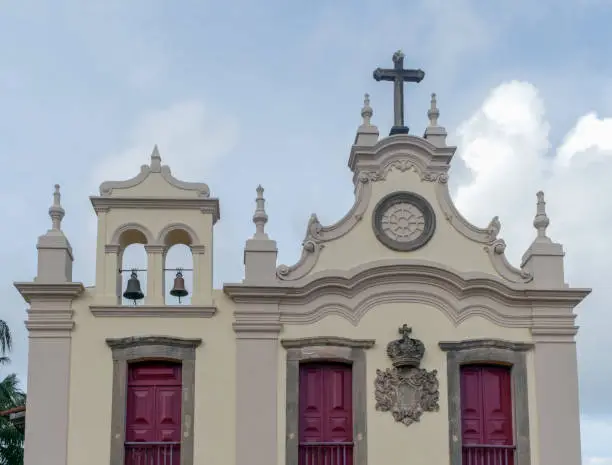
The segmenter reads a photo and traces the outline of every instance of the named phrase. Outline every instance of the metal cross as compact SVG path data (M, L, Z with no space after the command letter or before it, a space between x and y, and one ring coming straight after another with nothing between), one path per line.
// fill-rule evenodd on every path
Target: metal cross
M404 99L403 95L404 87L404 82L413 82L418 83L424 78L425 74L421 69L404 69L403 64L405 55L400 51L396 51L393 56L394 69L384 69L378 68L373 72L373 76L376 81L394 81L394 125L390 131L390 135L399 134L408 134L409 128L404 125Z

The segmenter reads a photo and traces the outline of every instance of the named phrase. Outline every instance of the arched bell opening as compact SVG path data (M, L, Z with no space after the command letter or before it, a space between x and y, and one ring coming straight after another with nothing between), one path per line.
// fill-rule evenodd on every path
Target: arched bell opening
M144 299L147 287L147 275L148 261L145 246L148 242L146 235L142 231L135 229L127 229L121 233L117 241L119 246L117 261L119 265L117 280L117 298L121 305L129 306L140 305L144 304Z
M194 288L193 273L194 264L191 250L191 246L194 242L193 236L186 230L178 227L168 231L163 238L164 247L166 247L163 261L164 273L164 300L166 305L190 305L192 294Z

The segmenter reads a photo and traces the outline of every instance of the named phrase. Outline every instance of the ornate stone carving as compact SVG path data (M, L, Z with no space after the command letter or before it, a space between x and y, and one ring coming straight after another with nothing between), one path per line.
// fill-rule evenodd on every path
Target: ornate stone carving
M419 367L421 361L425 351L423 343L419 340L410 337L411 329L405 324L398 329L402 337L389 343L387 347L387 353L395 367L383 370L377 369L377 376L375 382L376 411L390 412L396 422L400 422L407 426L419 421L424 412L439 411L439 383L437 377L437 370L428 371Z
M373 218L373 228L378 239L389 248L399 251L412 251L425 245L432 238L435 228L435 215L431 206L425 199L415 194L406 192L398 192L383 198L375 208Z

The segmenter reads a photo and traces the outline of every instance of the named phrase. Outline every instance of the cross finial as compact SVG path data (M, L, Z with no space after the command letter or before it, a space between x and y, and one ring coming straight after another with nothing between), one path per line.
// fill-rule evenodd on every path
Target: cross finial
M437 106L437 97L435 93L432 93L431 96L430 108L427 113L429 120L429 127L438 127L438 119L440 114L439 110Z
M61 222L65 214L65 210L62 208L61 203L60 185L56 183L54 187L55 189L53 195L53 202L52 206L48 210L49 215L52 221L52 230L59 231L61 230Z
M548 238L546 234L546 230L549 225L550 221L546 213L546 208L545 210L546 203L544 199L544 191L540 191L536 193L537 199L537 208L536 215L534 219L533 224L537 231L537 236L536 240L541 242L543 241L550 242L550 238Z
M404 87L404 82L419 82L424 78L425 74L421 69L404 69L403 65L404 61L404 53L400 50L394 53L392 58L394 65L393 69L384 69L378 68L373 72L373 76L376 81L390 81L394 82L394 125L390 131L390 135L401 134L406 134L409 132L408 128L404 123L404 99L403 95Z
M253 221L256 226L256 231L254 237L256 239L268 239L268 235L264 232L265 225L268 221L268 217L265 210L265 200L263 196L264 188L259 184L256 190L257 194L256 203L256 208L255 212L253 216Z
M412 328L407 326L407 324L404 324L399 328L399 332L402 337L402 339L406 340L409 339L409 335L411 334L412 330Z
M363 125L368 126L371 124L371 118L373 115L373 110L370 105L370 96L367 92L364 95L364 105L361 111L361 115L363 120Z

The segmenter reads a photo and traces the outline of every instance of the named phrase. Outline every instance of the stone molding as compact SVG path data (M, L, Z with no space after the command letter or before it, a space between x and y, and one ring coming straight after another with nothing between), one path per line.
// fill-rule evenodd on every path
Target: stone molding
M147 243L144 245L147 252L158 253L163 253L168 247L165 243L165 237L171 232L177 230L181 230L187 233L191 239L191 244L187 244L194 253L204 253L205 247L200 241L194 229L190 226L184 223L173 223L164 227L156 237L152 234L150 230L143 225L135 222L131 222L120 225L114 232L109 244L105 245L105 253L118 253L121 248L119 241L123 233L127 231L134 230L141 232L146 237Z
M111 434L111 444L110 465L124 463L125 421L125 411L127 400L127 374L129 362L148 360L172 360L182 364L181 449L180 465L194 465L194 432L193 428L195 403L195 364L196 350L202 343L202 339L187 339L164 336L142 336L121 338L106 339L106 343L112 349L113 369Z
M30 338L46 339L69 338L74 327L72 302L85 291L83 284L73 282L56 284L29 282L15 282L14 285L25 300L31 306L27 310L28 318L25 323Z
M285 281L291 281L300 279L306 276L314 267L326 242L334 241L344 236L349 232L361 221L370 201L372 190L370 181L364 177L356 188L356 193L355 201L353 205L344 217L334 224L327 226L323 226L319 221L316 214L312 214L307 226L306 234L302 244L302 253L298 262L291 266L285 265L278 266L276 274L279 279Z
M195 255L200 254L205 254L206 252L206 246L204 245L190 245L191 253Z
M38 300L51 301L63 301L67 300L72 301L83 293L85 289L82 283L78 282L58 283L15 282L14 285L27 303Z
M199 210L203 213L212 215L214 225L220 218L219 200L215 198L195 198L173 197L102 197L90 196L90 200L96 213L108 211L113 208L146 210L144 209L171 210Z
M352 365L353 411L354 465L367 465L367 409L363 407L367 405L367 372L365 351L375 345L375 340L354 340L336 337L310 337L301 339L285 339L280 341L282 346L286 349L286 454L285 465L298 465L299 435L299 375L301 363L324 361L341 362Z
M485 363L509 365L511 369L513 420L513 431L515 440L516 454L515 463L522 465L529 465L531 459L530 446L528 392L526 353L534 348L533 344L493 339L476 339L457 342L439 342L439 348L447 353L448 400L449 422L449 429L450 465L462 465L462 455L460 389L460 366L466 364L480 364Z
M323 347L341 347L363 349L369 349L375 346L375 340L369 339L352 339L334 336L326 336L322 337L313 337L294 339L281 339L281 345L286 349L300 349L306 347L320 346Z
M136 222L130 222L121 225L115 229L111 238L109 246L120 246L119 242L121 238L122 234L128 231L135 230L141 232L145 237L148 244L155 244L156 242L154 236L149 229L145 226Z
M205 198L210 198L210 190L207 184L203 183L189 182L181 181L175 178L171 173L169 166L165 165L161 165L161 159L156 147L151 158L151 165L142 165L140 173L134 177L130 179L122 181L106 181L101 184L99 190L101 196L108 197L112 195L114 190L122 190L132 188L142 183L153 173L159 173L168 184L180 190L191 191L195 193L198 197Z
M163 245L155 244L145 244L144 247L147 254L151 253L152 254L163 254L165 253L167 248Z
M182 223L172 223L167 225L160 231L155 242L156 244L165 245L165 240L168 234L176 230L181 230L185 232L190 236L191 244L186 244L189 246L193 245L196 246L202 245L195 230L190 226L186 224Z
M348 163L349 167L354 174L353 180L354 184L362 177L366 177L373 181L380 181L385 179L388 172L392 169L399 169L400 171L413 170L419 173L423 181L447 183L449 164L457 148L451 146L443 147L437 147L425 139L410 135L394 135L380 140L374 145L369 147L357 146L352 147Z
M112 306L110 305L90 305L89 308L92 314L97 317L149 317L172 318L212 318L217 312L216 306L167 305L158 306L152 305L126 306L118 305Z
M406 259L387 259L361 265L350 270L326 270L298 281L280 283L276 286L251 286L243 284L226 284L223 291L236 302L272 306L276 311L269 310L265 313L268 318L276 318L280 323L311 324L329 315L339 315L356 325L369 310L383 303L398 302L413 302L432 306L443 312L455 326L472 316L481 316L502 327L546 328L550 335L558 331L561 336L577 329L574 325L575 315L572 310L590 293L590 289L571 288L551 289L536 289L523 284L507 283L496 277L476 272L461 273L443 265L420 260Z

